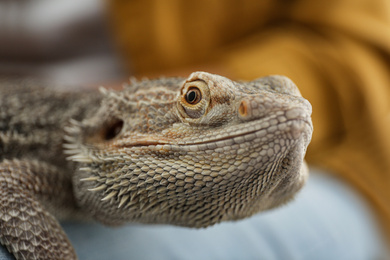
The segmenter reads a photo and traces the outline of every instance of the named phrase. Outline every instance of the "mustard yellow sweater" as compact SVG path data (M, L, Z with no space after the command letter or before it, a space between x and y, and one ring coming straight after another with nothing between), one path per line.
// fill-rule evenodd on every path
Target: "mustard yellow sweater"
M251 79L270 74L281 74L290 77L298 86L303 94L313 105L314 136L306 158L310 163L326 167L355 186L369 199L388 234L390 234L390 46L390 0L299 0L292 1L274 0L244 0L240 1L226 0L136 0L132 1L110 0L108 4L115 38L131 73L137 75L184 74L193 70L207 70L211 72L218 72L235 79Z

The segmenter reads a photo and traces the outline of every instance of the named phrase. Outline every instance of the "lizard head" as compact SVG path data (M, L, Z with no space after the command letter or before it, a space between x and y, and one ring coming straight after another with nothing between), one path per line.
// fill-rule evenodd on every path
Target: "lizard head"
M109 224L116 224L132 221L148 223L164 223L195 227L204 227L221 221L239 219L250 216L257 212L278 206L290 200L303 185L307 176L307 170L303 159L312 134L311 109L309 102L302 98L296 86L287 78L280 76L271 76L248 82L235 82L223 77L203 72L195 72L186 79L178 78L166 78L134 82L119 92L103 90L104 97L101 107L94 117L73 123L75 127L68 129L68 153L73 154L70 159L77 162L79 167L74 176L75 193L79 202L98 219Z

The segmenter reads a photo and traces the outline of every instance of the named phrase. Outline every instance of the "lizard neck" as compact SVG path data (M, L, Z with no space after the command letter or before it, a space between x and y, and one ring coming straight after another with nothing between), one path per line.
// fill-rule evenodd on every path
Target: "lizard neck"
M93 92L66 92L47 88L31 87L26 87L22 90L17 87L8 87L3 85L0 89L0 101L2 109L0 116L0 161L13 158L43 160L57 166L63 168L69 165L65 158L62 147L64 140L64 130L71 119L80 120L87 116L91 115L97 108L100 102L100 94Z

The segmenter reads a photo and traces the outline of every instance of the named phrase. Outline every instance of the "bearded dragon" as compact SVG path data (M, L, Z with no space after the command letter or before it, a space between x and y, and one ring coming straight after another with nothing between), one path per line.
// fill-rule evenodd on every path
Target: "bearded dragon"
M187 78L163 78L152 80L133 80L120 91L103 89L99 91L70 91L44 87L30 81L0 81L0 242L18 259L78 259L58 220L71 218L93 220L109 225L120 225L131 222L168 224L200 228L224 221L241 219L288 202L304 184L308 174L304 156L312 135L311 106L291 80L282 76L270 76L247 82L230 80L224 77L203 72L195 72Z

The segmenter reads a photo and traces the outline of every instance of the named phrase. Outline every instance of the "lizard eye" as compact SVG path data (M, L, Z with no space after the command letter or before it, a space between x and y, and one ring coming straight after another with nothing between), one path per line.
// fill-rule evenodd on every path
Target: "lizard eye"
M210 97L210 92L208 84L202 80L196 80L192 81L189 81L184 84L181 90L181 97L179 98L178 107L181 114L184 118L191 118L195 119L200 117L205 114L209 103Z
M202 96L201 92L198 87L190 87L187 92L185 96L185 99L189 104L194 105L200 102L202 98Z

